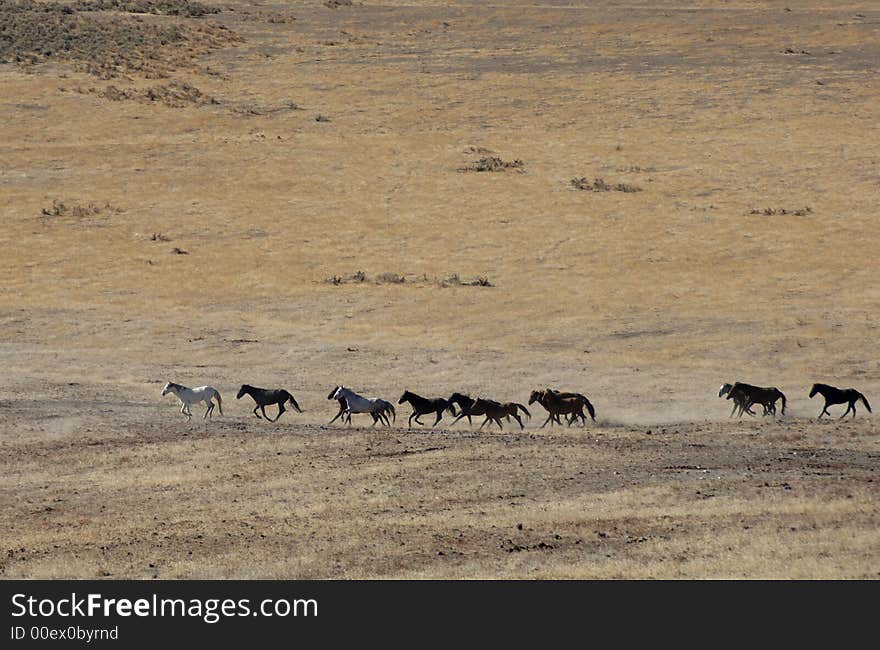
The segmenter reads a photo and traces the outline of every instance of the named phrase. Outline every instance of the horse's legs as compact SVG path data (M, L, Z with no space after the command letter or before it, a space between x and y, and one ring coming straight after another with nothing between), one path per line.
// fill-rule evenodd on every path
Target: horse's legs
M495 418L494 421L498 424L499 428L499 429L503 431L503 424L502 426L501 418Z
M450 427L457 423L459 420L467 416L470 423L470 416L468 415L463 411L457 416L456 416L454 420L450 423Z
M328 424L332 424L335 420L342 416L345 411L344 407L340 405L339 411L331 420ZM256 407L255 410L256 412Z
M282 401L278 403L279 408L279 412L274 421L277 421L285 411L286 410Z
M269 418L265 411L265 405L260 405L260 409L263 416L267 421L271 421L271 418Z
M543 428L549 423L547 422L551 422L552 414L553 413L550 413L545 421L542 425L541 428Z
M416 415L416 413L414 410L413 412L410 416L408 422L408 428L412 428L412 423L413 419Z
M482 424L480 425L479 430L482 430L484 425L488 422L490 421L490 417L487 415L486 414L486 418Z
M444 409L441 407L436 412L436 418L434 422L431 426L432 428L438 424L442 417L442 414Z
M513 416L517 421L520 425L522 431L524 429L524 425L521 419L517 414L513 414Z

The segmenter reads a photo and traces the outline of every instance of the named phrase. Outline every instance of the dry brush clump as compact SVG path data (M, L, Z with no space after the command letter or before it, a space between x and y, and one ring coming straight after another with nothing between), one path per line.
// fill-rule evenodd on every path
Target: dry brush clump
M0 63L33 64L52 61L71 62L79 69L106 79L126 73L138 73L150 78L161 78L178 68L192 65L196 57L240 40L238 36L224 26L210 23L196 24L184 14L135 15L117 11L79 10L70 5L39 3L32 0L0 0ZM159 14L161 3L154 3L148 14ZM201 9L193 8L190 12L197 14Z
M505 161L498 157L492 156L487 156L481 158L466 166L458 169L461 172L502 172L512 170L524 173L524 161L517 159L510 161Z
M435 277L431 278L426 274L408 279L404 276L397 273L387 272L371 277L361 270L346 276L334 275L324 281L335 286L346 284L373 284L377 285L386 284L408 284L414 286L434 285L442 287L463 286L488 287L494 286L487 277L480 276L471 280L464 280L457 274L452 274L442 278Z
M109 203L100 206L92 202L87 203L86 205L75 204L68 204L56 199L54 199L51 207L42 209L40 216L45 219L79 221L90 220L96 217L106 217L123 212L121 208L114 206Z
M169 107L180 108L188 106L200 106L220 104L219 100L203 92L194 86L182 81L172 80L168 83L144 88L119 88L113 85L109 85L102 89L92 87L87 89L77 86L72 91L82 94L91 94L112 101L133 101L143 103L157 102Z
M753 215L776 216L792 215L797 216L805 216L814 212L810 206L806 206L802 208L792 210L784 208L774 208L752 209L749 213Z
M574 188L578 190L599 192L616 191L627 193L632 193L642 191L640 187L625 183L616 183L610 184L605 182L603 178L596 177L591 183L587 177L575 177L570 180L570 185Z

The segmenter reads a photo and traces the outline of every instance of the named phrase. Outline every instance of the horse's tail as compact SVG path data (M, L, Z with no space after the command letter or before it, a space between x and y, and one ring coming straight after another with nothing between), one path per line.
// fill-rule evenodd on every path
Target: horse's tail
M220 415L223 415L222 406L222 399L220 393L215 388L214 392L214 396L215 396L217 400L217 403Z
M392 422L396 422L396 412L394 406L389 401L388 404L388 408L391 412L392 416Z
M785 415L786 398L784 394L780 391L777 389L778 394L782 401L781 414L781 415Z
M457 414L454 403L450 402L451 401L446 401L446 403L445 410L449 410L453 416L456 416Z
M584 404L586 407L592 420L595 422L595 410L593 406L589 400L585 399L584 400Z
M868 411L868 412L872 412L871 408L867 400L863 394L859 393L858 392L858 396L861 400Z
M514 403L515 407L522 410L528 417L530 420L531 416L531 415L527 408L523 405L519 403Z
M286 394L288 399L294 407L299 413L303 412L301 408L293 396L293 395L286 391L285 392Z

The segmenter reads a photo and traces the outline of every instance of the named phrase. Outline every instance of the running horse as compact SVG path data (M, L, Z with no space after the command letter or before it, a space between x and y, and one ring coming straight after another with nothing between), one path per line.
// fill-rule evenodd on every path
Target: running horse
M585 406L591 418L595 422L595 409L589 400L583 395L578 393L562 392L552 389L532 390L528 403L532 404L538 401L548 412L548 416L541 428L550 423L552 427L554 422L562 425L559 415L567 415L569 427L579 417L582 421L586 427L586 417L582 411Z
M865 396L855 389L851 388L845 389L840 389L829 385L818 383L813 384L809 397L812 398L818 393L824 397L825 401L823 408L818 417L821 418L823 414L831 415L827 410L828 406L839 404L848 403L847 410L837 419L841 419L851 412L854 419L856 415L855 403L860 399L870 414L871 408Z
M236 399L240 399L246 394L251 396L254 400L256 404L253 410L254 415L259 418L261 416L257 413L257 409L261 410L263 416L266 420L276 422L286 410L284 405L289 401L297 412L302 413L302 410L292 395L287 391L283 389L267 389L255 387L245 384L240 387ZM279 410L275 419L271 420L267 415L265 411L265 406L277 403Z
M216 389L208 385L194 388L190 388L171 382L167 382L162 391L162 397L170 393L174 394L181 403L181 407L180 412L189 418L193 417L189 407L189 405L204 402L208 405L203 418L204 419L212 415L215 405L212 399L216 398L218 408L220 415L223 415L222 408L222 400L220 394Z
M745 412L754 415L750 410L751 404L761 404L764 409L763 415L776 414L775 404L778 400L782 400L781 415L785 415L786 397L777 387L764 388L738 382L733 385L725 384L719 392L719 397L727 393L727 399L734 399L734 412L738 406L740 410L739 417Z
M472 414L477 410L481 410L486 418L479 428L482 429L484 425L493 420L503 430L501 419L505 417L512 417L519 423L521 430L524 429L524 425L517 412L521 410L530 418L531 416L527 408L522 404L511 402L507 402L503 403L487 399L477 398L474 403L470 411Z
M340 402L342 412L346 415L348 424L351 425L351 413L369 413L373 419L373 425L380 421L387 426L391 425L387 414L390 413L396 417L393 406L388 402L380 398L366 398L341 385L329 393L328 399L334 399ZM345 402L344 409L342 405L343 398ZM341 415L336 415L331 422Z
M478 412L473 410L476 400L467 395L456 392L454 392L447 401L452 404L457 404L459 407L461 412L450 425L451 426L464 417L468 418L469 424L472 424L472 416L477 415L485 415L485 412L481 411Z
M739 417L742 417L743 413L748 413L751 417L756 415L750 408L751 404L746 395L744 388L750 385L735 382L734 384L726 383L721 386L718 394L719 398L727 394L727 399L732 399L734 403L733 408L729 417L733 417L734 413L739 409Z
M449 410L453 416L457 415L454 405L450 401L443 398L426 398L406 390L398 401L398 405L408 401L414 410L409 419L409 427L411 427L413 419L420 425L424 424L418 419L422 415L433 413L437 414L434 422L431 426L436 426L445 411Z

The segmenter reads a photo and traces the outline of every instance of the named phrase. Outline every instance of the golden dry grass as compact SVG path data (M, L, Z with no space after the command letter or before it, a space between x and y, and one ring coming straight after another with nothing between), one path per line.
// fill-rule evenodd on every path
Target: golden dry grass
M877 429L862 408L854 424L813 423L821 406L805 396L814 381L857 387L870 398L880 393L880 362L873 353L880 299L877 253L879 13L868 3L718 3L451 3L385 2L330 9L317 2L262 6L239 3L207 20L228 26L244 39L172 74L220 103L171 107L160 102L112 101L101 95L108 83L61 63L0 67L0 196L2 200L0 322L0 483L5 577L878 577ZM533 387L549 385L586 391L596 404L601 425L589 431L536 431L477 434L461 426L435 434L325 429L335 409L325 393L339 382L395 401L404 388L431 396L463 391L522 402ZM716 387L733 379L778 386L790 397L789 418L779 424L730 423ZM188 427L158 392L166 381L216 385L225 396L226 418ZM307 413L286 415L276 427L257 422L232 396L241 382L291 389ZM522 172L459 172L484 155L523 161ZM569 180L582 177L639 186L639 193L578 191ZM402 275L403 283L327 283L359 271ZM450 275L489 278L493 287L439 286ZM111 82L119 88L143 89L165 83L128 74ZM54 202L87 208L51 215Z

